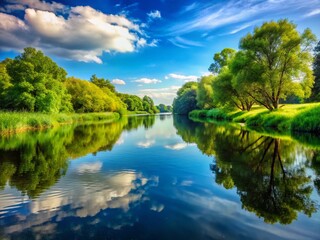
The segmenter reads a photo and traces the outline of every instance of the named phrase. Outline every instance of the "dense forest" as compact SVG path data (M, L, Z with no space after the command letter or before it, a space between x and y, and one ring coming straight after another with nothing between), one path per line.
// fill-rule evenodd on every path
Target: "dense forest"
M316 38L309 28L302 33L298 33L296 25L285 19L286 20L272 21L263 23L262 26L255 28L253 33L249 33L239 41L239 51L229 48L225 48L221 52L214 54L213 58L214 62L209 66L209 70L212 74L208 76L201 77L197 82L189 82L183 85L178 91L173 103L173 112L179 114L186 114L195 109L200 109L207 110L215 108L228 109L238 109L241 111L250 111L254 105L259 105L271 111L281 108L283 103L295 103L320 102L320 41L315 48Z
M93 74L89 81L67 76L67 72L56 64L53 60L46 56L40 51L30 47L24 49L23 53L13 59L6 59L0 63L0 110L11 111L37 112L50 113L66 113L75 112L79 113L98 112L118 112L122 114L127 111L131 111L137 113L147 113L151 114L171 111L171 106L165 106L162 104L156 106L151 98L147 96L141 98L135 95L125 94L117 92L114 85L107 79L99 78Z

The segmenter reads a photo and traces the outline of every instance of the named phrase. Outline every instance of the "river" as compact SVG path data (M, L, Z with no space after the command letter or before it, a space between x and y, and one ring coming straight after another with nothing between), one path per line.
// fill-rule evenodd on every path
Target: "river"
M35 132L28 132L0 138L0 239L184 239L320 239L319 225L320 221L319 207L320 199L320 141L317 137L304 135L295 138L267 134L263 135L243 129L238 125L218 123L197 123L183 117L168 115L159 116L135 116L122 119L118 122L63 126L58 128Z

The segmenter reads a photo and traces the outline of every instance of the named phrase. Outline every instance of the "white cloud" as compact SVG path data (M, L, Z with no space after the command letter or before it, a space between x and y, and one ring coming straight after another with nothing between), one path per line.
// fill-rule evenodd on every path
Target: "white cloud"
M231 31L230 30L230 34L235 34L253 25L251 24L246 24L241 26L240 26Z
M152 11L148 13L147 14L150 19L152 19L161 18L161 14L160 11L156 10Z
M163 204L155 203L153 203L150 209L151 210L157 212L162 212L165 207Z
M175 36L197 31L206 31L241 22L245 23L247 21L254 18L256 19L259 16L263 17L267 14L274 18L277 18L285 16L296 11L313 11L315 6L319 6L320 2L319 0L290 0L282 1L284 0L254 1L238 1L233 0L226 2L224 1L215 3L197 4L190 5L190 7L181 13L180 20L176 20L174 24L170 26L166 26L164 30L168 36ZM318 14L316 9L314 13L310 12L312 14Z
M204 46L200 43L195 41L188 40L184 38L177 36L179 37L176 37L169 39L170 42L175 45L182 48L188 48L189 46L194 47L200 47Z
M156 88L140 89L138 94L136 94L140 97L142 97L147 94L149 96L153 99L156 104L159 103L168 104L166 105L172 104L173 99L176 95L177 90L182 86L170 86L172 87L160 88Z
M155 144L155 140L147 140L145 141L141 141L137 143L137 147L138 146L142 148L148 148Z
M29 33L29 29L27 25L21 20L14 16L8 14L2 13L0 13L0 50L7 50L19 48L20 49L28 45L29 44L25 44L31 42Z
M53 12L64 11L68 8L66 6L60 3L54 2L51 3L43 1L37 0L7 0L6 2L9 4L5 5L5 9L9 12L14 11L25 10L26 8L30 8L40 10Z
M150 79L152 78L142 78L132 81L134 82L146 84L156 84L161 82L163 81L154 78Z
M126 84L124 80L118 79L114 79L110 82L113 84L120 85L125 85Z
M156 46L157 40L150 40L150 42L143 38L144 33L140 30L140 26L126 17L120 15L106 14L96 10L88 6L80 6L68 8L60 4L25 0L20 3L25 7L30 7L25 10L24 20L20 19L12 15L1 13L0 18L0 50L20 50L24 47L31 46L44 49L46 53L50 53L62 57L79 61L102 63L100 56L105 52L118 52L123 53L135 51L138 47L151 46ZM56 12L63 9L68 11L62 15ZM18 2L12 0L13 3Z
M320 8L313 10L305 15L305 17L309 17L314 16L320 14Z
M77 167L77 172L80 173L96 173L100 171L103 165L102 162L96 162L92 163L86 163L82 164Z
M198 81L196 80L200 77L192 75L184 75L172 73L170 74L169 74L164 78L167 79L171 79L169 78L173 79L182 80L186 82L194 81Z
M171 145L165 145L164 147L171 150L180 150L184 149L189 146L193 146L196 144L188 144L184 142L182 143L178 143Z

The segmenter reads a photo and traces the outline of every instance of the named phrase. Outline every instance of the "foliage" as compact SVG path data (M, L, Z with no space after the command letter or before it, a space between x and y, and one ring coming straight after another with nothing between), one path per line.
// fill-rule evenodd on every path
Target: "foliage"
M215 102L217 106L221 107L232 108L237 108L243 111L250 111L254 103L253 99L242 89L247 88L248 90L248 86L243 86L243 84L239 84L235 82L236 79L234 75L230 70L229 67L224 67L216 78L212 85L215 93L213 97ZM236 61L236 57L233 62Z
M311 180L303 164L295 164L296 155L308 157L311 154L301 146L290 140L282 140L265 136L252 132L244 131L240 128L215 122L215 124L190 122L190 120L180 117L174 119L174 124L177 129L177 133L188 143L196 143L199 149L206 155L214 156L214 161L210 167L214 174L216 182L227 189L232 189L236 188L236 192L239 196L243 208L254 213L268 223L274 223L289 224L296 219L300 212L310 216L316 211L316 204L311 198L312 191ZM316 168L316 161L312 160L313 165L312 167ZM314 182L315 187L318 185L317 178Z
M114 93L116 92L115 87L110 81L110 80L102 78L98 78L94 73L90 79L91 82L97 86L102 89L107 88L112 92Z
M154 104L153 100L148 96L144 96L142 100L143 104L143 107L144 111L145 111L152 114L156 113L160 112L159 111Z
M30 47L24 49L23 53L14 59L6 59L0 63L0 110L31 112L53 113L70 112L76 111L81 113L88 112L103 112L108 111L117 112L123 115L126 111L126 106L131 111L145 111L149 113L157 113L158 109L154 105L153 100L149 97L145 96L142 101L138 96L131 95L129 98L124 97L125 103L120 99L122 95L116 92L115 87L109 80L102 78L98 78L95 74L91 77L90 82L82 80L72 77L67 79L65 70L57 65L54 61L40 51Z
M45 131L27 132L19 134L0 136L0 154L1 158L0 165L0 189L4 189L8 183L12 187L14 187L24 195L28 195L31 198L36 198L44 191L57 182L66 172L68 168L68 159L76 158L100 151L111 151L121 135L122 131L135 129L141 126L149 128L155 123L155 116L147 116L145 117L136 117L122 118L117 121L94 124L83 124L63 126L58 128L49 129ZM63 114L59 114L59 118L78 118L79 116L86 117L90 116L94 119L102 114L91 113L93 114ZM37 115L48 116L48 114L32 113L26 113L29 115ZM117 113L110 113L105 116L109 118Z
M156 106L160 113L163 113L172 112L172 106L168 105L167 106L163 104L158 104L160 105Z
M41 52L33 48L25 48L23 53L15 58L14 60L7 60L3 62L0 71L5 74L0 80L2 82L0 87L3 101L1 108L3 109L23 111L52 113L65 112L69 112L73 110L70 100L70 96L67 92L63 83L66 78L66 72L48 57ZM7 77L5 73L5 69L8 75ZM4 70L3 64L6 66ZM10 83L8 83L8 79L10 79Z
M310 104L289 104L284 106L280 109L271 112L262 107L254 106L252 111L248 112L242 111L229 111L221 109L201 110L195 110L189 113L189 115L192 119L203 118L222 120L227 120L229 121L246 123L246 126L258 130L267 132L276 130L284 133L292 131L301 132L313 132L317 133L320 132L320 120L319 122L320 107L319 103L314 103Z
M7 104L6 101L6 97L7 89L12 85L10 82L10 77L7 72L6 65L9 60L10 62L9 58L6 62L6 60L1 63L0 64L0 108L2 108Z
M173 112L177 114L187 114L191 111L197 108L197 102L196 97L198 85L196 82L187 82L178 90L177 95L173 102Z
M101 89L96 85L90 82L72 77L66 80L66 86L71 96L71 101L75 111L80 113L91 112L120 111L124 106L120 99L113 93L108 89L110 88L105 88Z
M310 100L311 101L315 102L318 101L319 103L320 99L320 40L314 50L315 54L314 57L313 68L315 80L314 86L313 86L311 95Z
M208 70L213 73L219 73L223 67L227 66L230 64L230 60L232 60L236 52L234 49L229 48L225 48L219 53L215 53L213 59L214 61L215 62L210 65Z
M140 111L144 111L147 113L153 114L158 112L158 110L155 106L153 101L150 97L146 96L143 97L143 99L135 95L126 94L118 93L119 98L124 102L128 111L136 112Z
M201 109L210 109L214 107L215 106L214 103L213 98L215 94L213 90L212 82L213 83L215 79L216 78L212 75L208 75L210 76L202 76L198 84L196 99L197 101L197 106Z
M279 108L279 99L285 99L289 94L294 94L302 98L310 96L312 84L314 80L310 67L312 58L310 51L315 38L310 29L306 29L301 35L296 29L297 26L287 20L280 20L277 22L272 21L266 22L261 26L255 29L253 34L249 34L240 40L240 45L243 55L233 68L237 70L237 81L243 85L247 86L251 86L249 90L244 89L255 101L271 110Z

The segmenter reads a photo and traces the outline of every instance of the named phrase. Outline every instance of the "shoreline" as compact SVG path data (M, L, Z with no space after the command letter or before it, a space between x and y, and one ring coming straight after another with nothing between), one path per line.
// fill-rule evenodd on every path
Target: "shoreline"
M221 109L201 110L194 110L189 112L188 116L191 120L198 119L206 121L206 119L210 120L210 119L218 121L234 122L244 124L248 128L260 132L294 133L300 134L303 133L320 133L320 103L311 103L309 104L286 104L284 107L274 111L269 111L262 107L256 106L250 111L229 111Z
M95 121L112 122L120 119L120 114L116 112L94 113L68 113L51 114L39 113L17 112L0 112L0 136L22 133L28 131L34 131L41 130L67 125L79 123L90 122Z

